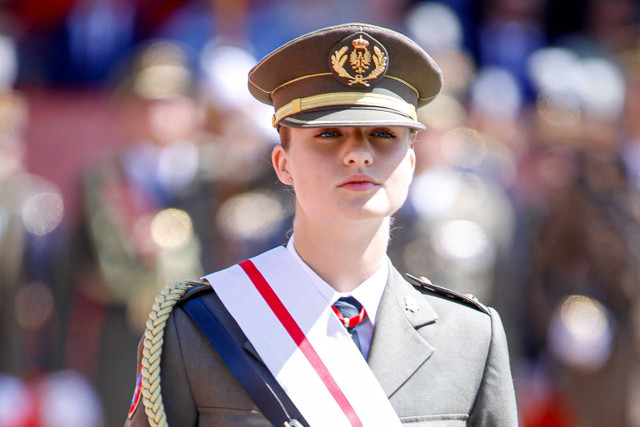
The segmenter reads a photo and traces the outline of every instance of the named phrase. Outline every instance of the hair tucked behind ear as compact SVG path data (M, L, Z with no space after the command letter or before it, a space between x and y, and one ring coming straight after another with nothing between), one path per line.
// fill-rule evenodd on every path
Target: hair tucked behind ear
M278 127L278 131L280 139L281 145L285 151L288 151L289 145L290 144L291 132L290 128L286 126L279 125Z

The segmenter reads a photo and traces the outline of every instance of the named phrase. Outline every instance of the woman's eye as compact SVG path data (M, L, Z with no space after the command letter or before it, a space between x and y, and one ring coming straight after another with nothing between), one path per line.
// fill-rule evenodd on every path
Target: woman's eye
M340 135L339 134L337 131L330 130L326 130L328 131L324 131L318 134L317 137L322 138L332 138Z
M381 131L377 131L373 132L373 136L380 138L393 138L396 136L392 133L393 132L380 130Z

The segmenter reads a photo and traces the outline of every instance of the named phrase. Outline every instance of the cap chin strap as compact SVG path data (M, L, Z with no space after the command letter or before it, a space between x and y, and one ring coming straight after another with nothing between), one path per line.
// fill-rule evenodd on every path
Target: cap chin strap
M345 106L355 106L378 107L390 109L408 117L415 121L417 120L416 107L396 97L382 94L355 92L335 92L333 93L326 93L300 98L294 99L278 109L273 117L273 123L274 127L283 119L301 112L319 108Z

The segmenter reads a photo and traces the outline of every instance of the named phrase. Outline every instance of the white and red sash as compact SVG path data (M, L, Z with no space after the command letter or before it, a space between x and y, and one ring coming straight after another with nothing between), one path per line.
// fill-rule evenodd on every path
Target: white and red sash
M273 375L310 425L359 426L381 425L398 426L400 422L384 392L356 346L327 303L292 254L285 247L278 247L242 263L204 277L210 283L225 306L241 328Z

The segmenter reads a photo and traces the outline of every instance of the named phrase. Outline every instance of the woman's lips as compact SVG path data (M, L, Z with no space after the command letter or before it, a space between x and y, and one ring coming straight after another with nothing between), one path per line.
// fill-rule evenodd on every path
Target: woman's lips
M371 182L352 182L341 185L341 188L354 191L364 191L369 190L377 186L377 185Z
M369 190L378 186L378 183L371 177L367 175L355 175L349 177L341 184L338 186L341 188L353 191L364 191Z

